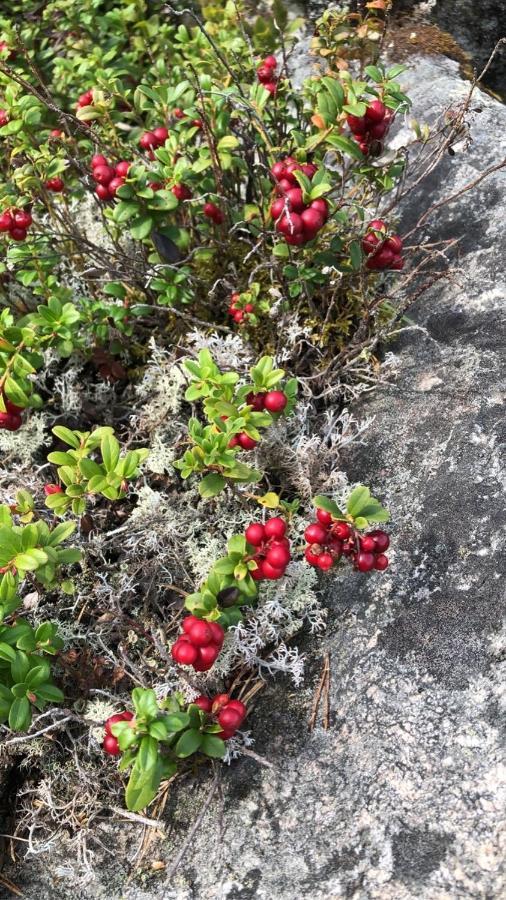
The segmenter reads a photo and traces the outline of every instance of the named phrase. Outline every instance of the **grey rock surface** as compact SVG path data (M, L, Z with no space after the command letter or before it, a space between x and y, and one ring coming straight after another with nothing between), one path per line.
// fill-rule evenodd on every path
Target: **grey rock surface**
M126 883L127 859L138 842L138 831L121 822L106 823L99 835L110 851L96 857L94 881L76 886L73 861L55 847L50 858L31 858L15 878L29 900L96 898L135 900L281 900L350 898L392 900L450 900L463 897L491 900L505 896L504 823L506 771L501 732L501 669L504 676L506 633L500 619L505 610L504 461L500 459L504 425L505 177L500 171L426 224L431 238L461 235L458 282L442 283L409 312L413 323L387 351L388 383L358 405L357 414L376 416L361 448L350 447L345 464L351 478L365 481L393 512L391 566L385 574L369 578L351 574L326 588L331 617L323 639L307 638L308 679L299 692L281 682L267 690L249 723L256 738L255 750L275 766L271 769L244 758L223 771L221 786L170 885L164 875ZM406 213L406 228L416 212L459 188L505 154L506 109L486 95L478 95L471 150L446 161L412 199ZM406 80L419 119L442 108L467 90L452 62L419 60ZM152 851L169 869L211 786L205 779L189 793L186 785L170 801L166 810L167 838ZM331 655L330 729L308 732L307 724L324 651Z

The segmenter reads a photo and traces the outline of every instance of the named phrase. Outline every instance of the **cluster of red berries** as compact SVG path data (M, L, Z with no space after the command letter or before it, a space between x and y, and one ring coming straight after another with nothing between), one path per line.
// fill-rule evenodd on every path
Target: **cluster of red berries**
M330 513L322 509L317 509L317 522L310 524L305 531L305 538L308 545L305 550L305 557L309 564L325 571L329 570L343 555L351 558L356 568L363 573L375 569L382 571L387 568L389 561L385 553L389 546L390 540L388 534L381 530L376 530L362 536L348 523L334 519Z
M251 392L247 395L246 400L247 404L252 407L254 412L260 412L266 410L273 414L280 414L286 407L288 400L287 396L281 391L256 392ZM232 448L239 445L243 450L251 450L255 448L258 442L244 432L239 432L230 439L228 446ZM224 416L224 420L229 417Z
M314 239L327 220L328 216L328 202L322 198L315 199L308 204L304 203L302 190L299 186L294 174L297 170L302 172L311 180L318 169L313 163L300 164L290 156L272 165L271 172L276 181L276 193L281 196L273 202L270 209L271 216L275 221L276 230L284 236L287 242L292 245L302 245Z
M223 740L227 740L233 737L242 724L247 714L247 709L244 703L238 700L231 700L228 694L217 694L212 699L203 695L200 696L193 702L200 707L203 711L214 719L224 729L220 732L216 732L214 736Z
M217 622L208 622L191 615L185 617L182 624L183 632L177 639L171 649L171 655L175 662L181 665L190 665L198 672L208 671L214 663L220 652L224 639L224 629Z
M0 429L4 429L12 432L19 430L22 424L22 416L23 408L16 405L7 399L4 392L2 390L2 397L6 412L0 412Z
M9 234L12 239L20 242L26 239L28 229L33 221L31 213L23 209L21 210L13 208L0 214L0 232Z
M176 108L172 110L172 114L174 118L180 120L189 118L187 114L180 108ZM203 128L203 123L201 119L194 119L190 121L190 125L199 129Z
M139 144L141 148L151 152L148 154L150 158L154 158L154 150L163 146L169 136L169 130L164 126L158 126L151 131L147 131L142 134L139 140Z
M366 155L381 149L381 142L386 135L390 127L395 114L386 108L384 104L379 100L374 100L367 108L364 116L359 117L351 115L347 115L347 122L352 132L354 138L363 154Z
M257 569L251 571L251 575L255 581L267 580L277 580L284 576L286 568L291 559L290 546L286 533L286 523L280 516L269 519L264 526L260 523L253 523L248 526L245 532L245 536L248 543L254 549L254 553L251 557L257 564Z
M259 81L270 94L275 95L277 91L278 81L278 77L275 71L277 67L277 60L272 54L263 60L257 71L257 77Z
M91 89L78 96L77 108L82 108L93 104L93 90Z
M248 302L242 307L237 305L240 299L240 292L233 292L231 295L231 301L228 312L237 324L244 325L248 322L250 314L254 312L254 305Z
M117 756L121 753L117 738L112 733L111 728L113 724L123 721L131 721L134 717L133 713L125 710L124 712L113 715L106 720L105 725L105 734L102 746L103 750L110 755Z
M402 255L403 243L400 237L394 234L387 238L387 226L384 221L377 219L370 223L366 234L362 240L362 249L368 257L366 265L369 270L382 270L386 269L401 270L405 264Z
M130 162L123 160L114 165L107 160L104 156L99 154L92 157L91 163L92 171L92 176L97 185L95 192L97 197L103 201L113 199L116 195L117 190L125 183L125 179L132 164Z
M211 202L207 202L203 208L203 212L205 216L211 220L217 225L223 224L224 220L224 215L221 209Z

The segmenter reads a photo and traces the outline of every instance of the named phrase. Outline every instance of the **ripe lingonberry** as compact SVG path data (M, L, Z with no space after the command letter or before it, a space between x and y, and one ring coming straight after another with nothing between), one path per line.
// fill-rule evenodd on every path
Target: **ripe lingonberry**
M212 709L212 703L211 699L205 696L201 695L192 702L200 707L205 713L210 713Z
M332 555L327 552L323 552L318 556L317 565L320 569L325 571L329 570L332 566L334 561Z
M264 526L265 536L268 538L280 539L284 537L286 532L286 523L281 517L274 517L267 521Z
M351 528L347 523L343 522L336 522L332 527L332 532L335 537L341 540L346 540L350 537L351 533Z
M169 136L168 128L162 126L158 126L160 127L155 128L152 133L155 137L158 145L163 145Z
M56 176L56 177L52 178L45 182L45 185L47 189L53 192L58 193L63 191L65 187L64 182L60 177Z
M108 191L111 198L115 197L118 189L124 185L125 181L124 177L113 177L107 186Z
M107 166L108 162L106 158L101 154L97 154L92 157L91 161L91 165L92 169L96 168L98 166Z
M332 517L330 513L322 508L318 508L316 513L318 521L323 525L327 526L331 525L332 521Z
M373 552L376 548L375 539L371 536L366 535L360 539L360 548L365 552Z
M387 556L383 554L378 554L375 559L375 565L374 567L378 570L382 571L386 569L389 565L389 561Z
M222 224L224 220L224 215L222 211L212 202L207 202L203 208L203 212L206 217L212 220L216 224Z
M308 544L318 544L320 545L325 543L327 539L327 531L321 524L313 523L306 528L304 535Z
M139 144L141 148L145 150L149 150L157 147L158 143L156 135L152 131L147 131L142 134L139 140Z
M264 578L271 580L277 580L282 578L286 570L282 568L275 567L266 559L260 561L259 566L261 572Z
M237 441L241 448L247 451L249 451L255 448L258 442L245 433L240 432L237 436Z
M172 646L171 651L172 656L175 662L182 665L193 665L198 658L198 649L190 643L185 641L179 640Z
M208 645L212 640L212 633L207 622L198 619L191 624L186 633L189 635L191 642L194 646L200 647Z
M176 184L172 187L171 191L174 195L180 201L188 200L192 198L192 194L190 190L186 185L182 184Z
M266 560L273 568L284 569L288 564L290 560L290 552L283 544L278 544L273 546L267 551Z
M263 542L265 535L264 527L258 523L253 523L248 526L245 532L246 541L253 546L259 546Z
M374 568L375 564L375 557L373 553L360 551L356 556L355 564L359 571L364 572L370 571Z
M381 530L376 530L371 532L369 536L373 538L375 543L375 549L381 553L384 553L388 548L390 544L390 540L389 535L385 532Z
M288 399L282 391L276 390L274 391L269 391L265 394L264 401L264 408L273 413L279 413L283 411L288 403Z
M134 717L132 712L128 711L124 711L124 712L112 715L106 721L104 727L107 735L112 735L112 725L118 722L125 721L131 721Z
M106 734L103 741L102 746L104 751L108 754L114 756L120 755L120 751L119 744L117 738L110 734Z
M130 168L132 164L129 161L123 160L116 164L115 169L116 175L125 178L128 174Z
M235 709L229 705L227 705L218 713L218 722L225 731L232 731L237 729L241 725L243 716Z

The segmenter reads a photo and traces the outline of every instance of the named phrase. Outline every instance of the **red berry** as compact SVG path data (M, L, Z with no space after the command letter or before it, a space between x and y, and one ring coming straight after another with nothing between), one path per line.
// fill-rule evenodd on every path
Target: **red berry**
M211 699L205 696L201 695L192 702L200 707L205 713L210 713L212 709L212 703Z
M22 413L24 408L17 405L8 400L6 396L3 395L4 402L6 409L7 413L18 415Z
M185 114L183 110L180 108L175 108L172 112L173 116L177 119L181 119L185 118Z
M156 139L157 144L163 145L169 136L169 130L165 127L161 126L154 129L152 133Z
M394 261L395 255L387 246L383 246L367 261L366 266L372 268L384 269L389 267L392 262ZM374 262L374 266L370 264Z
M203 125L203 123L201 119L193 119L190 124L194 127L199 128L197 129L202 129Z
M400 254L403 248L403 243L401 239L398 235L394 235L387 239L384 246L391 250L396 255Z
M171 654L176 663L183 665L193 665L198 658L199 653L197 647L193 646L193 644L183 640L179 640L171 647Z
M304 230L315 234L324 226L324 220L317 209L310 207L302 212L301 217L304 226Z
M245 535L247 542L253 546L260 546L263 541L265 537L265 533L263 525L259 523L252 523L246 528Z
M246 403L252 407L254 411L263 411L265 406L265 394L261 392L257 393L251 392L246 396Z
M271 95L275 95L277 93L278 85L276 81L272 81L270 82L264 83L264 87Z
M95 193L100 200L106 200L110 199L108 187L106 185L98 184L96 188Z
M218 645L221 649L224 639L225 633L223 627L216 622L207 622L208 626L211 631L212 637L212 643Z
M206 671L211 667L220 653L220 649L214 644L210 644L208 645L199 647L198 652L198 659L194 667L198 671Z
M218 721L219 723L225 731L229 731L237 729L241 724L242 718L239 712L235 709L227 706L218 713Z
M279 161L274 164L271 169L271 173L277 181L285 177L285 166L284 162Z
M61 486L54 484L49 483L49 484L44 485L44 491L47 496L49 496L54 494L63 493Z
M2 428L11 431L16 431L20 428L22 424L22 420L20 416L7 412L0 412L0 428Z
M275 517L270 519L265 523L264 528L265 536L269 539L273 538L277 540L281 539L285 536L286 530L286 523L281 517Z
M385 570L389 566L389 561L387 556L383 554L376 555L375 561L374 568L381 571Z
M367 130L367 124L364 117L359 117L351 115L347 115L347 122L351 130L355 136L364 135Z
M127 161L123 160L116 164L115 169L116 175L124 178L127 176L132 163Z
M197 617L192 615L188 615L183 619L182 624L183 633L184 632L188 634L193 624L202 620Z
M376 548L375 539L371 536L367 535L360 539L360 544L361 550L369 553L374 551Z
M13 225L13 220L10 212L6 211L0 215L0 232L8 232Z
M293 187L293 181L296 179L289 180L286 176L286 171L285 176L279 180L276 186L276 193L281 196L284 196L287 192L289 190Z
M305 208L305 205L303 201L303 193L301 188L297 187L298 188L291 188L288 190L286 195L288 202L289 209L293 210L294 212L299 213L303 212ZM301 218L304 218L303 214Z
M334 560L331 554L327 552L324 552L319 555L317 565L321 570L327 571L333 566Z
M78 101L78 107L84 107L93 104L93 90L89 90L79 96Z
M284 568L275 567L266 559L260 561L259 566L263 576L270 580L277 580L284 576L285 570Z
M98 154L93 156L91 160L91 168L95 168L98 166L109 166L107 159L102 155Z
M182 184L176 184L172 187L171 191L176 198L180 201L188 200L192 198L192 194L190 190L186 185Z
M114 176L114 170L108 165L100 165L95 167L94 168L92 174L93 179L98 183L104 185L108 185L111 180Z
M26 229L18 228L13 226L10 231L10 235L12 239L20 242L25 240L27 236L27 232Z
M404 266L404 260L401 256L396 256L390 265L390 269L395 270L402 270Z
M19 210L14 212L13 217L14 225L17 227L25 229L25 230L32 224L33 220L31 214L27 211L23 210Z
M266 560L273 568L281 569L286 567L290 560L290 552L286 547L280 544L272 547L267 551Z
M212 220L217 224L222 224L224 220L224 216L222 211L212 202L209 202L204 205L203 210L204 215Z
M212 711L214 715L230 703L230 696L225 693L214 695L212 702Z
M124 185L125 181L124 177L113 177L107 187L108 187L109 195L112 197L116 196L116 193L119 188Z
M154 133L150 131L147 131L140 136L139 143L142 149L147 150L151 149L157 146L158 142L156 137Z
M125 711L121 713L115 714L108 718L105 723L105 729L107 735L112 735L111 726L117 722L126 721L133 719L133 713Z
M332 524L332 517L330 513L322 508L318 508L316 513L319 523L324 526L328 526Z
M285 202L284 198L280 198L273 202L270 208L270 213L271 217L275 220L279 219L285 210Z
M313 566L318 566L319 554L315 554L311 546L305 548L304 554L306 559L309 564Z
M242 449L249 451L255 448L258 442L253 439L245 433L240 432L237 436L237 440Z
M308 544L324 544L327 539L327 531L320 523L312 523L305 529L304 536Z
M198 620L190 625L186 632L188 634L193 645L197 647L201 647L209 645L212 640L212 632L207 622L203 620Z
M356 557L356 565L359 571L364 572L370 571L374 568L375 564L375 557L373 553L360 551Z
M287 405L288 399L282 391L269 391L265 394L264 403L264 408L272 413L279 413L283 411Z
M310 205L310 209L316 210L321 216L325 222L328 217L328 202L323 198L318 198L312 201Z
M114 756L120 755L120 751L119 744L116 738L112 734L107 734L104 739L102 745L104 751L108 754Z
M362 249L367 255L372 253L376 251L381 241L378 236L371 232L371 233L366 234L362 240Z
M277 61L275 56L271 55L268 55L263 61L263 65L268 67L269 68L273 69L277 68Z
M374 100L367 108L365 114L365 119L373 123L377 123L382 122L385 116L386 108L382 102L378 100Z
M0 109L0 127L2 127L9 123L9 117L5 109Z
M342 553L343 546L341 541L337 539L331 538L328 542L328 549L334 558L338 558Z
M149 182L149 186L155 192L160 190L164 188L164 184L160 182Z
M300 234L303 230L303 220L296 212L291 212L287 214L284 214L276 224L276 230L281 233L290 236Z
M370 138L377 140L381 140L385 135L389 127L388 122L382 121L370 127L369 134Z
M65 186L63 180L59 177L55 177L48 180L45 184L46 188L51 191L57 193L62 192Z
M343 522L338 522L333 525L332 530L332 534L337 538L341 540L345 540L349 538L351 534L351 528L347 523Z
M257 77L259 82L265 86L272 81L273 77L273 71L272 67L267 66L263 63L257 70Z
M302 164L302 170L306 176L310 179L312 179L318 170L318 168L315 164L311 163Z
M386 223L382 220L372 220L367 228L377 231L384 232L388 229Z
M241 716L241 722L246 718L247 712L247 708L244 703L238 700L230 700L227 705L227 708L231 708L237 711Z
M375 545L375 549L381 553L387 550L390 544L390 540L389 535L385 532L381 530L377 530L370 533L370 536L374 539Z
M262 572L260 568L258 567L256 569L250 571L250 574L254 581L259 581L263 580L264 577ZM257 561L257 566L258 566L258 562Z

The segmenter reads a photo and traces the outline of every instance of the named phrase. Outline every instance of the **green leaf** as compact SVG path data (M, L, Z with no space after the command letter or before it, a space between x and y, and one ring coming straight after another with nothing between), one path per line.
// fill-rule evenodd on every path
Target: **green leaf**
M36 691L36 696L48 702L55 703L63 702L64 698L63 692L57 687L51 683L47 682L39 686Z
M358 145L351 139L343 135L330 134L326 139L327 143L336 149L343 153L346 153L352 156L357 160L362 161L364 157Z
M317 509L319 508L328 512L336 518L341 519L345 519L345 516L334 501L322 495L316 495L313 500L313 504Z
M26 552L19 554L14 558L14 563L17 568L24 571L31 571L35 570L40 566L48 562L48 555L42 550L34 548L26 551Z
M65 541L75 530L76 526L76 522L66 522L58 525L53 529L49 538L48 543L49 546L53 547Z
M170 731L175 733L184 729L187 728L190 723L190 716L185 712L178 713L170 713L164 718Z
M371 79L377 83L381 83L384 79L384 74L378 67L373 65L365 66L365 72Z
M199 485L199 493L204 498L210 498L215 496L226 486L226 481L224 477L218 474L211 473L203 478Z
M177 757L182 758L188 757L194 753L200 748L202 741L202 735L200 731L196 729L189 729L184 732L177 742L174 748L174 752Z
M80 440L69 428L62 426L55 426L52 430L54 434L62 440L73 448L77 450L80 446Z
M369 488L363 485L358 485L352 492L349 497L347 503L347 511L351 516L355 517L361 514L364 506L366 506L370 498L370 492Z
M101 442L101 451L103 462L107 472L113 472L118 462L120 453L120 445L116 438L112 435L105 435Z
M126 789L125 798L127 808L132 811L138 812L144 809L155 797L158 791L164 771L161 761L157 760L156 764L148 771L144 770L138 756L134 764L130 778Z
M29 701L25 696L14 700L10 709L8 721L9 723L9 727L14 731L26 731L31 723L31 709Z
M130 232L133 238L137 240L141 240L147 237L154 227L154 221L152 217L148 215L144 215L135 218L130 226Z
M358 241L352 241L349 247L351 264L354 271L358 271L360 269L362 262L362 252L360 244Z
M206 755L213 758L223 758L226 751L226 747L223 740L211 734L203 734L200 750Z
M14 662L16 655L15 650L9 645L3 642L0 642L0 659L4 660L10 663Z

